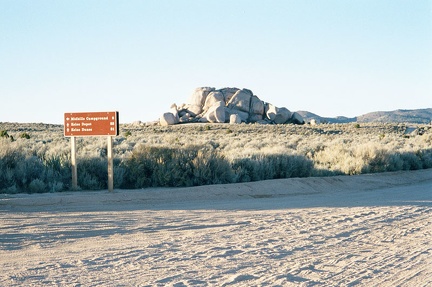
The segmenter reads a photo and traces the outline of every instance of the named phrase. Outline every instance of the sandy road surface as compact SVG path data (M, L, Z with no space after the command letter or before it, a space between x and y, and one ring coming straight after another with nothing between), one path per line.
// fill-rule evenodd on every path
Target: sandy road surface
M244 184L200 187L185 189L162 189L137 191L95 192L31 195L0 195L0 268L0 286L432 286L432 170L347 177L279 180Z

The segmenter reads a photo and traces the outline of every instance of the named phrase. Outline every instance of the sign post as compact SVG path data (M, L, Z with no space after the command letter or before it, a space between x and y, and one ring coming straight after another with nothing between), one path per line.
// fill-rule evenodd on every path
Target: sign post
M76 136L107 136L107 147L108 169L108 189L111 193L114 187L113 180L114 176L113 169L113 158L112 153L113 141L112 136L117 136L119 133L119 114L116 110L115 112L92 112L70 113L64 113L64 135L67 137L71 137L71 154L72 176L72 190L78 190L77 177L76 150Z
M113 141L112 136L108 136L107 139L107 150L108 168L108 189L111 193L113 190L114 173L113 170L113 158L112 153Z
M76 139L73 135L71 138L71 157L72 175L72 190L76 190L78 189L77 178L77 173L76 154Z

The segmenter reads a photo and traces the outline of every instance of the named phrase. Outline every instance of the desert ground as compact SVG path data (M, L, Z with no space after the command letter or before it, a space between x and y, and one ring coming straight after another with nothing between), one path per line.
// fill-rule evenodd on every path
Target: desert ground
M1 269L0 286L432 286L432 169L348 176L279 179L255 182L180 188L150 188L138 190L92 191L34 194L0 194L0 265Z

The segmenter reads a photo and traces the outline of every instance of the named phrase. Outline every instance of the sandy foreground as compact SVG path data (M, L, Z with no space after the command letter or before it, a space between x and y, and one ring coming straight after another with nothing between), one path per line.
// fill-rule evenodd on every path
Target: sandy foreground
M0 286L432 286L432 169L416 171L321 178L283 179L249 183L182 188L169 188L88 192L76 192L29 195L0 195Z

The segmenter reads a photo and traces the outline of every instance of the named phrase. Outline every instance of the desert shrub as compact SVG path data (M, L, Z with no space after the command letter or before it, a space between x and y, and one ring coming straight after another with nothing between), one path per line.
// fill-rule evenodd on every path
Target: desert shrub
M369 155L369 157L364 158L364 164L361 170L361 173L372 173L401 170L403 167L403 161L399 153L391 153L385 150L381 149L375 151L374 154Z
M21 147L13 146L10 144L3 144L6 142L2 141L1 143L0 156L0 169L13 168L21 161L25 158L25 154Z
M11 142L15 141L14 137L8 134L7 130L0 130L0 138L7 138L11 140L9 141L13 141Z
M345 174L355 174L360 173L361 169L363 165L363 160L358 158L356 159L354 155L354 151L349 149L347 146L340 144L332 144L334 145L320 147L320 149L313 152L309 152L312 156L313 161L316 169L321 170L338 170Z
M71 175L70 160L63 154L59 154L61 155L50 156L43 158L44 170L45 179L47 184L47 188L49 192L57 192L65 190L70 187Z
M9 168L4 168L0 169L0 194L1 192L10 193L14 193L18 191L18 187L17 189L14 173L14 170Z
M129 188L138 188L147 186L151 186L152 166L152 161L148 155L152 152L152 149L148 150L149 149L140 148L140 150L134 149L131 154L129 158L122 163L126 170L125 178L124 178L122 187Z
M311 175L313 177L327 177L340 175L344 175L345 174L341 171L336 169L328 170L330 169L325 169L314 167Z
M107 163L107 159L102 157L92 157L88 158L77 158L77 168L78 184L81 189L94 190L103 189L107 189L108 174Z
M22 151L10 147L10 145L2 142L0 153L0 192L4 192L8 191L9 192L13 191L14 192L18 191L18 186L17 188L16 183L17 177L16 176L15 169L18 163L23 161L25 157Z
M424 149L426 150L421 150L417 151L416 155L419 157L422 163L422 167L423 169L432 168L432 149Z
M15 170L16 177L18 181L18 186L24 189L29 186L32 181L36 179L43 179L44 175L44 168L43 163L41 159L31 155L32 156L26 156L24 160L17 163Z
M47 187L45 183L41 179L37 178L36 178L32 180L29 185L28 188L31 193L42 193L47 191Z
M235 160L232 165L235 175L236 175L235 182L246 182L255 181L259 180L257 175L256 172L258 168L257 167L258 163L255 161L249 158L241 158Z
M65 174L66 169L63 165L57 168L46 166L42 160L42 159L32 155L27 155L21 154L17 156L15 151L13 158L15 160L13 164L10 164L11 156L4 161L5 157L0 159L0 192L10 192L10 188L17 192L37 192L60 191L66 187L65 183L67 180Z
M403 170L414 170L432 167L432 159L431 152L427 149L406 149L406 145L397 141L392 141L391 144L383 145L376 142L371 142L355 145L344 145L339 143L323 149L313 154L313 160L317 169L339 170L345 174L353 175L358 174L384 172Z
M217 183L227 183L232 181L229 165L221 156L214 151L194 146L179 149L141 145L133 150L131 156L122 163L126 170L124 184L123 186L129 188L138 188L152 186L190 186Z
M432 168L432 129L424 129L423 135L404 137L406 125L362 123L360 128L350 124L325 124L317 126L277 125L228 125L208 124L195 126L181 125L167 127L153 126L127 126L123 135L114 138L114 188L138 188L150 186L188 186L219 183L242 182L277 178L307 176L329 176L339 174L355 174L426 168ZM63 136L63 127L59 125L33 124L32 125L0 123L0 192L5 193L28 192L52 192L69 190L71 182L70 159L70 139ZM84 137L77 139L78 183L82 189L105 189L107 184L106 137ZM30 139L18 136L14 142L9 135L25 134L32 134Z
M37 151L27 150L17 142L10 143L0 142L0 192L4 193L27 192L37 192L60 191L67 187L67 180L66 173L69 172L69 177L71 176L66 162L62 162L58 159L52 158L44 158L38 155Z
M226 159L220 154L213 150L209 150L205 151L200 149L193 160L192 165L194 167L193 174L193 185L220 184L233 182L233 173L230 165Z
M30 139L30 135L28 133L24 132L20 134L20 138L26 139Z
M303 156L296 155L276 154L267 155L261 154L259 155L254 155L249 158L242 158L234 160L232 164L233 171L236 175L236 181L239 182L256 181L260 180L284 178L297 177L305 177L313 175L313 165L312 161Z
M0 130L0 137L5 138L9 138L9 134L8 134L7 130Z
M420 158L413 152L405 152L407 153L403 153L400 155L403 162L403 166L402 169L405 170L415 170L422 169L423 165Z
M114 177L113 179L114 183L114 188L120 188L124 185L123 184L126 174L126 168L123 166L121 166L120 161L119 159L114 159L114 165L113 169Z

